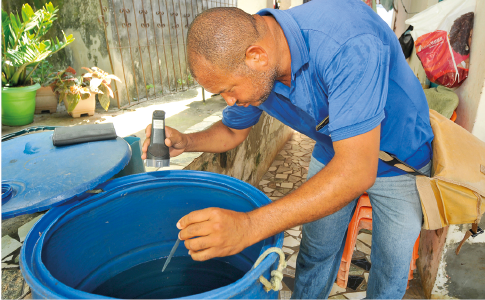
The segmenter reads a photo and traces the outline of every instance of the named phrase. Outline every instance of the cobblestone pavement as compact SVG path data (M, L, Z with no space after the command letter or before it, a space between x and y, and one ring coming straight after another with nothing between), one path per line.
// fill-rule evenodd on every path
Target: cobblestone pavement
M306 179L311 155L315 142L311 139L299 133L295 132L290 140L285 144L260 182L258 188L266 194L271 200L275 201L297 189ZM353 253L352 262L349 272L349 282L347 288L340 288L335 282L330 295L330 299L362 299L366 296L367 282L371 265L370 255L371 251L371 236L372 232L368 230L360 230L356 244L356 248ZM294 281L297 255L298 255L301 238L301 226L297 226L286 231L284 240L283 249L285 253L288 264L284 271L283 288L280 292L279 299L290 299L294 286ZM425 297L419 282L419 277L415 273L414 278L410 283L410 288L406 291L405 299L423 299Z

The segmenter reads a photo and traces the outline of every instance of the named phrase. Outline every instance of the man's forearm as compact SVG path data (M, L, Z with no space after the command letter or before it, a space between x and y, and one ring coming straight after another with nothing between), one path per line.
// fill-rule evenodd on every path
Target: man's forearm
M338 211L363 193L374 184L377 172L380 129L380 125L369 132L353 138L334 143L336 153L334 157L325 167L292 193L268 205L250 212L248 215L254 232L251 236L251 244L257 242L294 226L314 221ZM365 143L373 146L367 147Z
M220 121L203 131L187 134L188 143L185 151L192 152L201 152L220 153L225 152L234 148L244 141L248 134L251 128L241 130L237 130L229 128Z

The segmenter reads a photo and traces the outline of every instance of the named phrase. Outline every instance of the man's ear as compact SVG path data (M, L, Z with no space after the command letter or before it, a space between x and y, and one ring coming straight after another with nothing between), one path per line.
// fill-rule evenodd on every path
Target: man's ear
M246 51L246 65L252 69L257 70L261 70L266 68L269 63L269 59L266 50L262 47L258 45L251 45Z

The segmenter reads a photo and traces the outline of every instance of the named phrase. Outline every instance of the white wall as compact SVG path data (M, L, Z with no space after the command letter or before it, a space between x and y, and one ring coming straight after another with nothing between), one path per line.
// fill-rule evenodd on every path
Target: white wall
M266 8L273 8L273 0L240 0L238 1L237 2L237 7L241 9L250 14L254 14L258 12L260 10Z
M471 132L483 141L485 141L485 58L485 1L481 0L477 0L476 5L474 23L474 28L472 38L472 45L470 51L470 67L468 77L460 87L455 92L458 94L460 101L457 111L458 116L456 122L463 127Z

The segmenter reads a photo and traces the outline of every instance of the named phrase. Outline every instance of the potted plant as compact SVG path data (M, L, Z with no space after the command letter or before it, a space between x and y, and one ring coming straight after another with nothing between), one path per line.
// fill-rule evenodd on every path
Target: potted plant
M76 73L74 69L70 67L56 74L56 78L53 83L54 91L59 94L59 102L63 101L69 114L74 117L79 117L84 114L88 114L90 116L94 115L95 109L95 96L98 95L98 100L103 108L107 111L110 103L110 97L114 96L110 86L111 78L120 81L115 75L111 75L96 67L90 68L83 68L90 72L76 78Z
M33 82L41 85L41 88L37 90L35 100L35 114L38 114L47 111L50 113L56 112L57 108L58 101L56 96L51 85L55 79L56 74L52 65L48 61L44 60L39 65L35 71L32 77Z
M11 14L9 15L2 9L2 124L14 126L26 125L32 122L35 109L35 96L36 92L40 87L40 83L33 84L32 79L33 73L42 61L52 54L62 49L74 40L73 35L64 36L64 42L60 42L56 37L56 41L42 40L42 38L51 27L53 22L56 18L57 8L52 5L52 3L47 3L43 8L34 12L32 8L27 4L23 5L21 11L22 20L18 15Z

